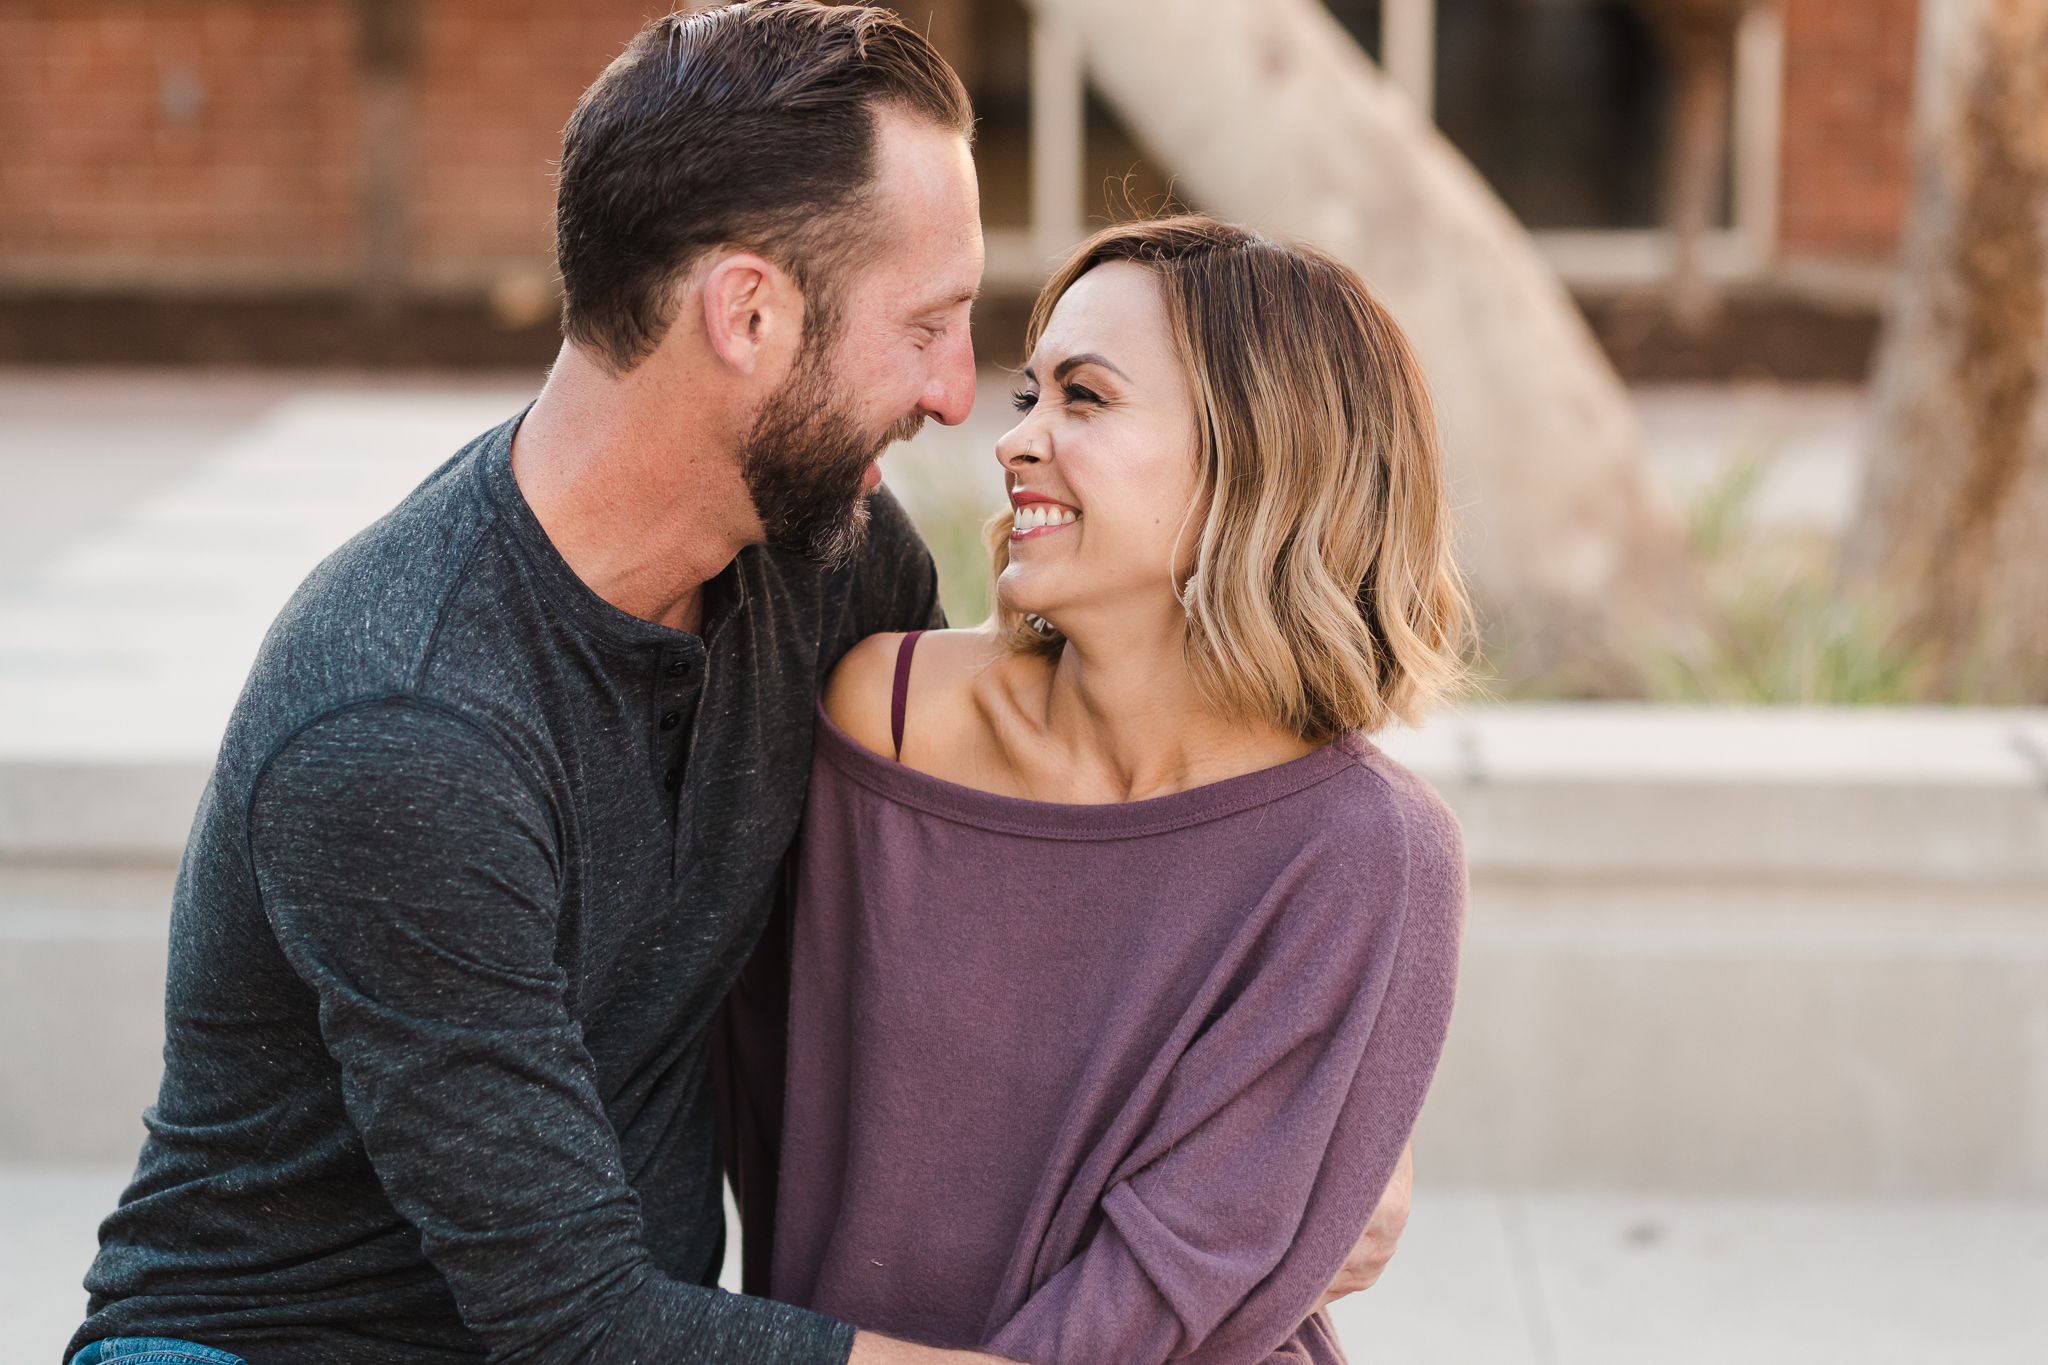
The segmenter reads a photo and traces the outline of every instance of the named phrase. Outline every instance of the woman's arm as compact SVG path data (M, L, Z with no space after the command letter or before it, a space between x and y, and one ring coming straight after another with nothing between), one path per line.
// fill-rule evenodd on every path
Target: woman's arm
M887 757L895 757L890 725L890 703L897 657L904 633L883 633L868 636L848 651L827 679L823 694L824 709L833 722L850 737L872 751Z

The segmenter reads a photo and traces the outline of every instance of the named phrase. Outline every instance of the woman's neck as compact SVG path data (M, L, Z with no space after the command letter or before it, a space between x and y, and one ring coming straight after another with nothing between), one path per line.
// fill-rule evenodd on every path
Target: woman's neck
M1310 753L1317 746L1268 725L1233 721L1215 713L1202 698L1186 663L1184 619L1176 611L1171 619L1147 623L1125 619L1101 630L1076 627L1056 660L1013 674L1014 735L998 720L998 740L1026 788L1035 799L1080 803L1104 803L1148 799L1274 766Z

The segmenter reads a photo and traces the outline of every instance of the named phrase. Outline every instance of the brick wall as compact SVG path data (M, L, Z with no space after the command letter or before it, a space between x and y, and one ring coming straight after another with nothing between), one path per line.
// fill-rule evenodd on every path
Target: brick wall
M0 258L152 259L233 256L321 265L344 260L352 249L355 139L351 98L351 30L341 5L241 0L19 0L0 8L0 230Z
M318 283L346 279L359 249L357 117L353 17L348 0L12 0L0 8L0 251L0 268L18 279L164 276ZM551 177L561 127L580 92L647 18L669 7L654 0L426 0L413 153L411 235L416 266L426 278L487 271L493 263L545 261L550 254Z
M431 0L426 15L415 172L415 246L423 265L515 259L546 260L552 256L553 173L563 127L579 95L647 21L677 6L648 0Z
M0 19L0 281L203 278L257 282L339 282L348 278L359 248L358 139L352 7L348 0L4 0ZM549 254L550 178L561 126L580 91L664 0L424 0L423 54L413 160L411 230L415 268L426 281L473 282L506 265L543 263ZM1893 253L1909 184L1908 137L1917 0L1788 0L1781 239L1787 254L1882 259ZM923 0L933 15L935 35L964 24L956 0Z
M1918 0L1785 0L1785 70L1780 221L1781 250L1788 255L1883 260L1894 255L1910 190L1910 128L1918 14Z

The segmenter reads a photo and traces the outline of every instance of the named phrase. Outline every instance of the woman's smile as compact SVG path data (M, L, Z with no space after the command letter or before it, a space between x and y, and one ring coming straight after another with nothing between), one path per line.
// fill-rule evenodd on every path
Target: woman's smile
M1014 511L1010 540L1016 542L1050 535L1078 521L1081 515L1077 509L1044 496L1022 489L1015 489L1011 495Z

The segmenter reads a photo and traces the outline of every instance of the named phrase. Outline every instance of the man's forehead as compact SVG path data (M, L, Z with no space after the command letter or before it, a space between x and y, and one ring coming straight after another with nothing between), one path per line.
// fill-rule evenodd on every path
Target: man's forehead
M966 136L924 120L899 113L885 113L878 118L878 150L876 176L881 198L912 212L935 213L969 211L969 216L978 221L978 183Z

